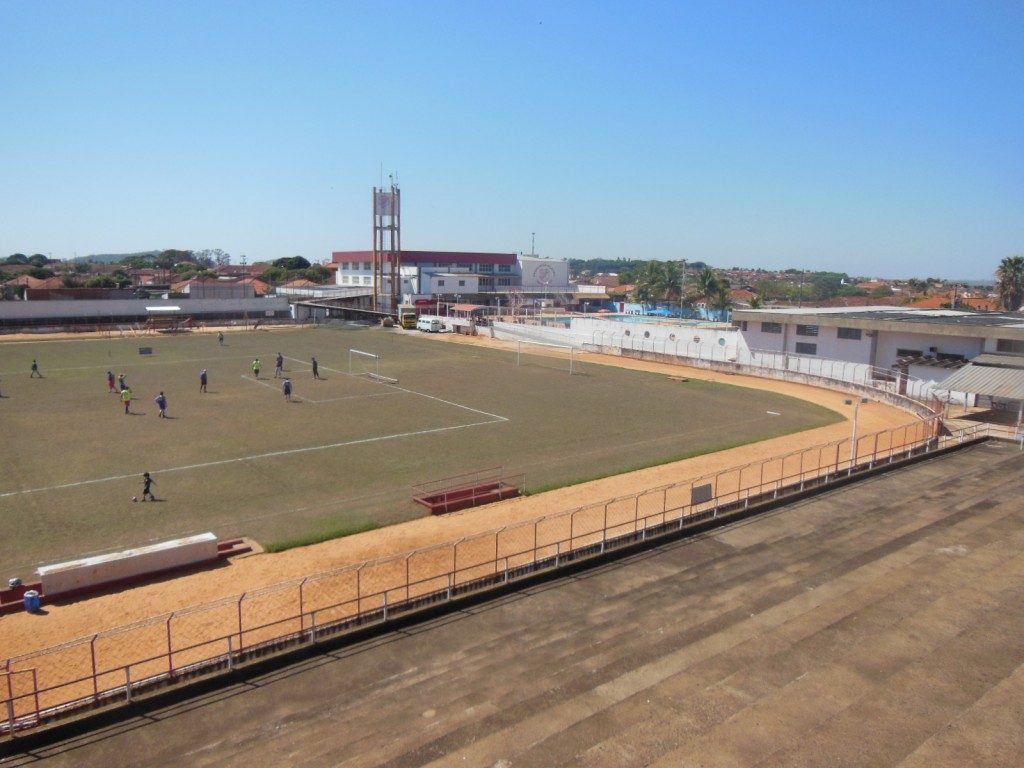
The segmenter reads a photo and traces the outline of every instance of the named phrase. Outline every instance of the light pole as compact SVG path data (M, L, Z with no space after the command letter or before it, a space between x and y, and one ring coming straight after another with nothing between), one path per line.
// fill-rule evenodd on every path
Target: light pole
M680 273L680 310L679 315L680 321L683 317L683 304L685 292L686 278L686 261L685 258L682 262Z

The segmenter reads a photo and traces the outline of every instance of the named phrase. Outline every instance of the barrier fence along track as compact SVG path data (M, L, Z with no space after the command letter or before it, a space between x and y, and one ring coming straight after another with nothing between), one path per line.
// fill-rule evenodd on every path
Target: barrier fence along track
M191 676L226 671L266 653L387 621L393 617L664 534L763 502L831 483L875 466L990 435L983 425L938 438L939 418L934 418L859 437L855 452L848 438L529 521L514 524L456 541L287 582L100 633L71 642L8 659L2 669L5 679L0 731L13 734L76 710L104 704L127 703L142 691Z

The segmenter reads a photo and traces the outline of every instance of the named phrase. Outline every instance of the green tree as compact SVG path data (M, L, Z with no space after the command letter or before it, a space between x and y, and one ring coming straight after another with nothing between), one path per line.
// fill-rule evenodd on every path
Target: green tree
M711 299L712 306L717 310L724 311L728 309L732 306L731 291L731 285L728 279L723 277L717 279L715 286L715 291Z
M697 295L706 301L711 301L714 296L718 293L719 283L719 279L715 272L711 267L705 266L699 273L697 278L696 285Z
M1014 255L1003 259L996 271L996 287L1001 308L1008 311L1018 312L1024 302L1024 256Z
M287 269L279 266L272 266L261 272L260 279L270 284L276 284L286 282L289 278L289 273Z
M330 280L332 275L331 271L324 266L319 264L315 264L302 271L302 276L309 280L318 284L323 284Z
M28 258L25 254L17 253L9 256L6 260L6 264L15 264L24 265L28 264Z
M170 269L180 262L187 261L191 262L193 258L192 252L187 250L167 249L159 253L154 259L154 266L161 269Z
M847 274L839 273L822 272L813 275L810 281L813 298L821 300L827 300L836 297L840 289L843 285L843 281L847 278Z
M301 256L279 258L272 262L273 266L282 268L289 271L307 269L311 266L310 261Z
M126 268L139 269L149 268L153 266L153 259L140 254L134 254L121 259L120 264Z
M87 288L114 288L118 287L116 280L110 275L97 275L88 279L85 284Z

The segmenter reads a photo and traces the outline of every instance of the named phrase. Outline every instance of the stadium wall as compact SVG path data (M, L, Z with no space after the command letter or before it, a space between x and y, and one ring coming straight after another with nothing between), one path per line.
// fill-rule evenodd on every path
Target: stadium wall
M157 300L152 299L51 301L42 302L0 301L0 326L21 326L107 322L118 323L144 322L150 317L146 307L180 307L182 315L202 319L241 317L247 314L254 319L264 317L290 317L290 307L286 297L265 297L241 299L183 299Z

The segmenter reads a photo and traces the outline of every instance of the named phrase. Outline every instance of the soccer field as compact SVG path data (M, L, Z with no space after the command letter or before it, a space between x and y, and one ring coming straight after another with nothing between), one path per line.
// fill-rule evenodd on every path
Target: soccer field
M264 544L367 521L383 525L420 516L426 511L411 501L411 485L501 465L508 473L525 473L527 489L562 485L829 424L841 418L827 409L773 393L699 381L679 382L664 376L577 361L577 376L567 374L568 361L524 355L518 367L515 352L445 343L396 330L356 327L230 333L222 346L208 334L0 344L0 421L5 439L0 444L0 559L10 575L30 576L33 565L210 529L222 537L248 535ZM391 384L348 374L351 348L380 355L380 374L399 380ZM126 416L118 396L107 392L106 372L123 373L137 400ZM273 370L277 351L285 355L285 371L294 383L293 403L286 402ZM131 503L141 492L141 472L153 473L158 503ZM169 399L168 419L159 419L154 399L161 389ZM199 393L199 370L209 369L208 393ZM31 360L38 359L43 379L29 379ZM258 356L263 364L260 379L254 380L250 364ZM317 356L322 380L312 379L310 359Z

